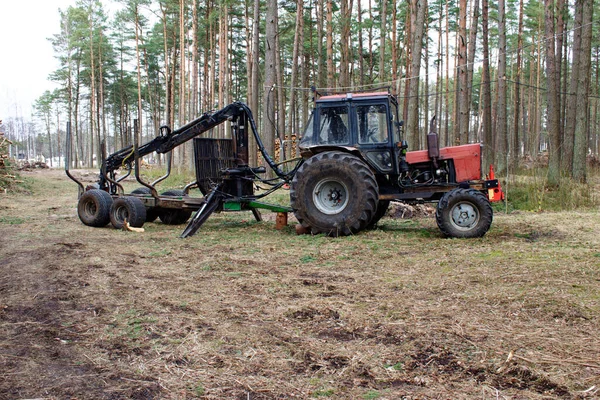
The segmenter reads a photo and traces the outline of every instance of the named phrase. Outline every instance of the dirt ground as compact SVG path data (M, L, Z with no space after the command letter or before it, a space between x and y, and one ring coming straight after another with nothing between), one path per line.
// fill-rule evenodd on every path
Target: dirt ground
M250 213L223 213L210 218L194 238L178 239L183 227L149 223L144 234L81 225L76 213L77 189L60 171L43 170L23 173L32 182L30 194L0 194L0 399L249 399L306 398L363 399L565 399L600 398L600 216L598 211L550 213L496 213L492 228L483 239L455 240L442 238L432 218L402 219L383 218L377 229L351 237L296 236L292 226L277 232L271 218L257 224Z

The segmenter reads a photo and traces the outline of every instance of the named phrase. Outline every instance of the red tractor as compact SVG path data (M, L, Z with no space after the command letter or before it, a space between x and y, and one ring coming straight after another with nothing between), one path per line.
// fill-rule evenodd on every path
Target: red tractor
M443 234L450 237L482 237L490 228L493 214L490 201L500 201L504 197L499 184L491 172L488 180L481 178L481 146L476 144L439 149L437 135L433 128L427 138L428 150L407 152L408 145L402 138L402 123L398 118L398 105L395 97L386 92L319 96L315 101L315 107L299 145L302 157L292 169L285 173L271 158L263 146L250 110L244 103L235 102L215 112L208 112L177 130L161 127L161 134L148 143L138 147L137 143L103 158L98 182L86 187L69 173L70 155L67 155L66 172L79 186L78 213L81 221L88 226L101 227L110 223L117 228L129 225L137 228L158 218L165 224L184 224L194 214L181 236L193 236L213 212L250 210L259 221L261 208L284 214L293 211L304 231L332 236L350 235L375 226L385 213L391 201L412 203L437 202L436 221ZM154 152L166 153L193 138L197 178L182 190L168 190L159 195L155 185L166 178L170 170L170 156L166 175L151 183L142 182L139 173L139 159ZM248 166L248 140L251 133L267 165L276 175L275 179L260 178L265 168ZM285 184L290 184L291 209L258 201ZM231 121L232 139L213 139L196 137L227 121ZM135 178L143 186L126 195L121 183L135 168ZM270 186L270 190L254 193L257 181ZM189 196L190 189L198 187L203 197ZM119 178L116 170L127 168L127 173ZM67 129L68 145L70 150L70 129Z
M385 92L321 96L318 100L299 145L304 161L293 178L290 195L292 207L299 222L313 233L323 233L333 236L353 234L374 226L385 213L391 201L400 201L410 203L437 202L436 221L443 234L450 237L482 237L488 230L492 222L493 213L490 202L503 199L502 191L492 172L489 181L481 178L481 145L473 144L439 149L434 123L427 138L428 150L407 152L408 145L402 138L402 123L398 118L398 105L395 97Z

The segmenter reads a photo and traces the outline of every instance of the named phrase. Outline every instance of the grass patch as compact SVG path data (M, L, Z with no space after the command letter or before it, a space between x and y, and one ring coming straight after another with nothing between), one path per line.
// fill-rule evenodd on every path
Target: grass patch
M5 217L0 217L0 224L14 225L18 225L22 224L26 222L26 219L20 217L8 216L3 216Z
M546 182L546 169L539 168L531 171L520 171L510 176L508 182L504 187L508 202L508 211L516 210L535 211L555 211L581 209L590 209L600 207L600 195L593 185L579 183L567 178L562 178L559 185L555 187L549 187ZM495 205L495 210L504 211L505 205L501 203ZM588 180L593 181L597 175L595 170Z

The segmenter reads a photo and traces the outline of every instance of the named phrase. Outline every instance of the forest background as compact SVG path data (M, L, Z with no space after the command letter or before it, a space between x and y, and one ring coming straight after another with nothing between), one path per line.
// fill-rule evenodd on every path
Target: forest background
M506 0L411 1L379 0L249 0L243 1L213 0L123 0L112 3L110 15L101 0L80 0L60 13L60 24L50 41L60 65L48 78L58 84L57 90L42 92L34 104L34 118L8 117L0 127L12 142L11 155L28 159L42 155L59 167L65 154L65 123L72 125L74 165L96 167L103 141L109 153L133 143L134 120L138 119L143 142L159 134L160 125L180 126L208 111L220 108L238 99L249 104L261 128L262 138L271 154L295 156L295 144L304 129L315 93L385 90L398 96L410 149L423 149L430 119L435 115L441 146L480 142L484 150L484 168L493 163L498 172L543 166L545 183L551 186L567 179L585 183L590 163L597 162L600 131L600 21L593 20L600 6L591 0ZM176 150L175 159L180 166L192 166L191 144ZM228 127L212 131L214 137L229 136ZM255 150L250 163L261 163ZM160 164L160 157L150 160Z

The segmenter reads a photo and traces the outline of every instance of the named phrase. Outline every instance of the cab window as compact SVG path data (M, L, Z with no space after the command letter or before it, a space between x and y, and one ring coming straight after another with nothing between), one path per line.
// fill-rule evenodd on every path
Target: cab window
M388 118L387 107L383 103L378 105L373 105L357 106L358 138L358 142L361 144L373 144L388 143Z
M320 115L319 138L319 142L322 144L348 144L350 139L349 130L349 125L348 110L346 106L337 106L335 107L321 108L319 111Z

